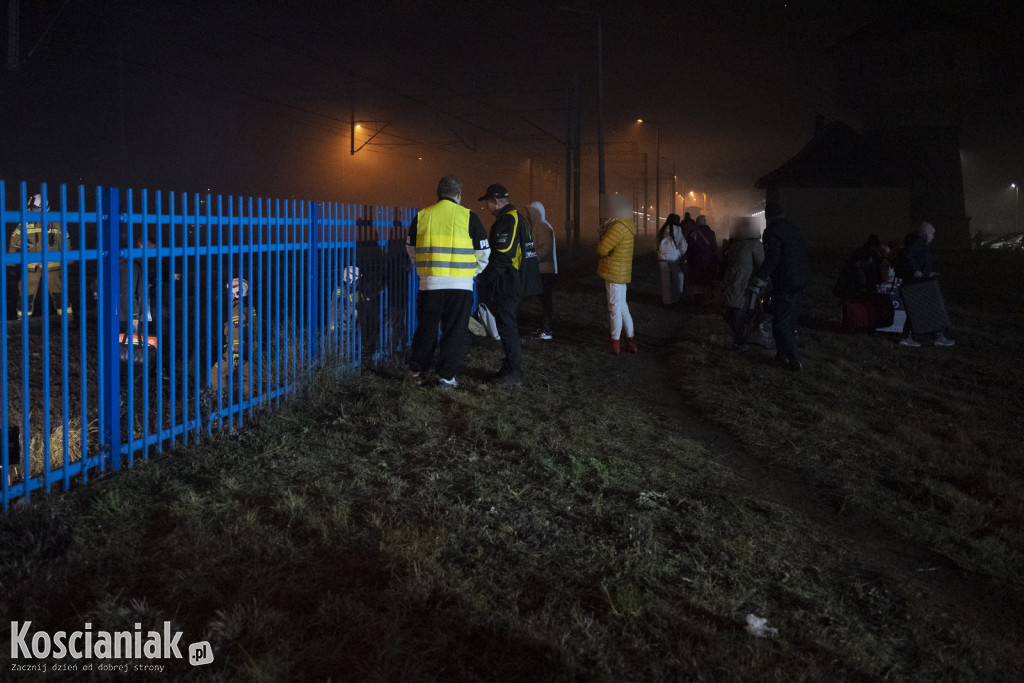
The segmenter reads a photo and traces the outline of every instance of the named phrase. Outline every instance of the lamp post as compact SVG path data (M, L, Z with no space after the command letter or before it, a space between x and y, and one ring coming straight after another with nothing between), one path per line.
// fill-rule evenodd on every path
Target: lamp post
M1015 183L1011 183L1011 188L1015 190L1015 213L1014 230L1015 232L1020 230L1019 221L1019 188Z
M602 11L589 11L563 5L558 8L564 11L595 16L597 20L598 93L597 129L598 145L599 201L599 224L603 225L605 216L606 172L605 174L605 152L603 126L604 110L603 61L603 36Z
M654 123L656 134L656 152L655 156L656 160L654 177L655 193L654 215L655 221L655 226L660 225L660 163L661 159L660 152L660 124ZM637 118L637 124L641 125L645 123L645 119ZM646 235L647 228L645 223L644 231Z
M676 188L677 176L675 172L675 162L673 159L673 171L672 194L672 209L669 213L677 213L676 200L677 195Z
M660 125L656 125L656 157L655 180L655 226L660 225L660 159ZM645 227L645 235L646 233L646 225Z

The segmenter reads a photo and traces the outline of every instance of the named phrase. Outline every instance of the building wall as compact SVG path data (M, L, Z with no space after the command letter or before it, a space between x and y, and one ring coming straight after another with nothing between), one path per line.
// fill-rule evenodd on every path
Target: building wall
M776 189L777 194L771 198L782 204L788 218L800 227L811 248L853 248L864 243L870 234L877 234L883 242L893 239L901 240L912 227L910 215L909 192L907 188L783 188Z

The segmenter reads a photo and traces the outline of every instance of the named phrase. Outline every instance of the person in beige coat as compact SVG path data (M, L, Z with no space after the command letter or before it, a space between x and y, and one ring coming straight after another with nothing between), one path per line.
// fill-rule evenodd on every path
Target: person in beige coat
M760 267L764 260L764 250L760 238L759 230L749 218L740 218L732 225L731 238L725 255L726 265L724 280L724 305L723 316L733 332L734 340L734 348L741 348L746 342L744 331L747 314L748 296L747 292L748 284L754 272Z
M611 333L609 351L614 354L619 354L621 350L631 353L637 353L637 346L634 335L634 327L626 299L627 286L630 282L635 238L637 230L632 214L632 200L628 196L618 194L610 196L609 207L609 218L601 228L597 251L599 258L597 273L605 282ZM620 348L620 337L623 332L627 336Z

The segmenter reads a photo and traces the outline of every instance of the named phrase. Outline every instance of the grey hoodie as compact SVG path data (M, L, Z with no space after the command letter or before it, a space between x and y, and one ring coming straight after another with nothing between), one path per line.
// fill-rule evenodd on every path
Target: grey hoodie
M544 205L539 202L533 202L524 207L532 227L532 234L537 254L539 269L541 273L557 274L557 259L554 229L546 219Z

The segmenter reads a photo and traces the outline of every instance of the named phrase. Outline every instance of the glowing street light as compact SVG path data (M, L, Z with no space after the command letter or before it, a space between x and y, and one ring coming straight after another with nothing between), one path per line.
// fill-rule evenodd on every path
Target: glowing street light
M1019 188L1015 183L1011 183L1011 188L1015 190L1015 212L1014 231L1020 231L1019 218Z
M656 136L656 151L655 156L656 160L655 169L655 204L654 215L656 224L660 223L660 188L661 184L660 173L660 125L655 122ZM644 124L644 119L638 117L636 121L638 125ZM645 226L645 234L646 232L646 224Z

